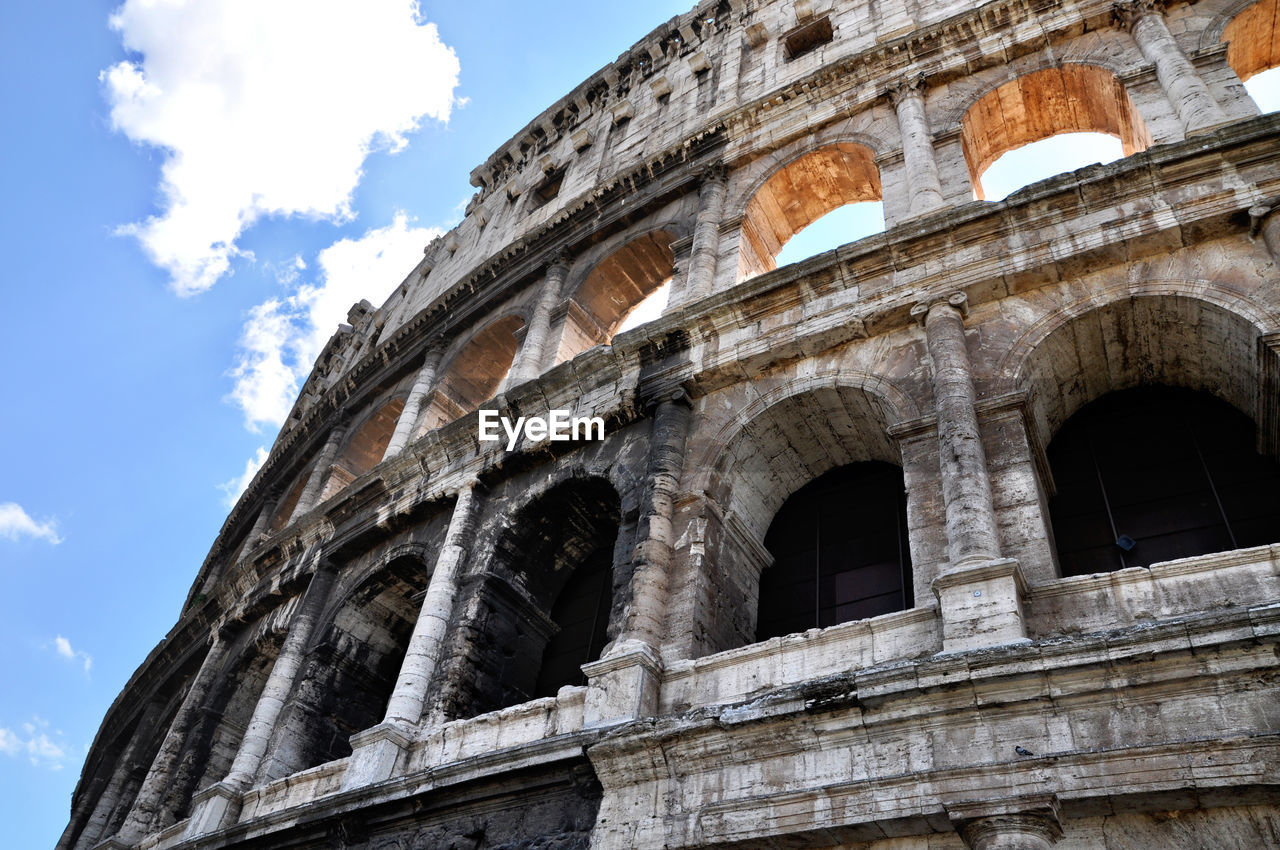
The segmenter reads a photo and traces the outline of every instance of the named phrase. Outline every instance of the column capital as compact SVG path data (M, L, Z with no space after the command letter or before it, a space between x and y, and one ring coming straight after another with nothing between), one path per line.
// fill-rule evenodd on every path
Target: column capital
M574 257L567 247L562 246L550 254L546 267L546 274L549 276L557 272L563 275L567 272L572 264Z
M700 186L705 186L717 184L722 185L727 185L727 182L729 170L726 164L721 160L716 160L702 168L698 174L699 182Z
M944 296L918 301L910 310L910 314L923 327L928 315L933 308L941 306L948 306L958 311L962 317L968 317L968 301L967 294L961 291L957 291Z
M921 73L917 72L898 79L888 85L883 92L883 96L889 99L895 108L903 98L913 96L922 96L926 85L925 76Z
M953 825L969 847L975 850L1006 850L1010 848L1049 848L1063 836L1058 796L1050 793L997 800L954 802L944 802L944 807Z
M1138 20L1149 15L1162 15L1165 5L1165 0L1122 0L1113 5L1112 9L1113 19L1118 23L1127 28L1131 28Z

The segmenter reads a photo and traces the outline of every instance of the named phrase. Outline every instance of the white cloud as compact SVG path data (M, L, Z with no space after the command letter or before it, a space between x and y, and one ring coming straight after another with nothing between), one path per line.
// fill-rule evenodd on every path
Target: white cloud
M93 661L92 657L87 653L83 651L74 650L68 640L59 634L54 640L54 646L57 653L64 658L74 661L78 659L83 662L83 668L86 675L90 672Z
M225 493L225 501L228 507L233 506L252 481L257 472L265 462L269 453L265 447L259 446L253 457L246 461L244 472L238 477L217 486Z
M2 502L0 506L0 538L16 541L24 537L30 537L43 540L55 545L60 543L62 539L57 532L57 521L51 518L41 521L34 520L19 504L12 502Z
M441 42L434 24L422 22L416 0L272 0L126 0L109 21L136 59L119 63L101 73L114 127L134 141L164 149L161 214L122 229L139 239L152 260L167 271L180 295L211 288L239 253L234 242L262 215L300 215L338 219L350 218L351 193L360 180L363 160L374 149L400 150L424 115L446 122L454 105L459 66L453 50Z
M44 767L54 771L61 770L67 755L65 744L50 738L47 732L48 722L36 716L33 722L23 723L21 733L0 726L0 754L12 757L26 757L33 766Z
M239 360L230 373L236 382L229 398L244 411L246 426L257 433L263 424L278 428L283 423L304 380L323 347L354 304L364 298L379 307L421 258L423 246L442 232L437 228L412 227L405 213L398 212L389 226L370 230L358 239L342 239L321 251L318 257L321 278L318 283L301 285L288 297L272 299L253 308L241 334Z

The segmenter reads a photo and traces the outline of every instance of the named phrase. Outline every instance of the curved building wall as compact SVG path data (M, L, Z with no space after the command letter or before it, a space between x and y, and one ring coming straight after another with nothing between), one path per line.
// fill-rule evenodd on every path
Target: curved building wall
M1277 841L1280 723L1274 688L1280 615L1280 504L1264 493L1222 510L1277 529L1270 540L1117 571L1063 577L1050 509L1059 489L1046 449L1075 413L1110 394L1156 385L1211 396L1250 420L1257 469L1273 468L1280 446L1280 116L1259 114L1240 81L1274 58L1273 3L1193 2L796 3L710 0L659 27L528 124L470 175L477 190L460 225L434 242L384 305L357 304L321 354L263 468L232 511L197 575L180 620L134 675L103 721L73 801L61 848L226 846L887 847L1266 846ZM900 611L756 641L762 574L775 565L768 530L787 499L826 473L870 460L902 471L909 578ZM1126 157L1038 182L995 204L980 200L982 171L1008 149L1080 129L1118 137ZM827 210L864 199L884 202L885 231L777 269L777 249ZM483 440L486 424L553 417L598 421L573 441L530 434ZM671 300L659 319L619 333L622 317L668 280ZM1109 516L1101 546L1141 545ZM834 567L824 599L861 598ZM858 540L859 515L825 519ZM799 576L786 586L802 594L828 578ZM1156 507L1149 514L1176 531L1182 515Z

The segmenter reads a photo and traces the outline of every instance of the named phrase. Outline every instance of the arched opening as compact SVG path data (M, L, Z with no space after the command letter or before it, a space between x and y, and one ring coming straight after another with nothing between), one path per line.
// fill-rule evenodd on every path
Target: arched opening
M490 323L469 340L453 357L449 364L441 373L414 438L453 421L475 409L482 403L495 395L511 367L517 350L517 333L525 324L520 316L508 316Z
M195 793L225 778L229 772L249 723L274 664L283 640L283 624L293 607L287 604L273 616L261 622L230 651L230 658L207 695L184 745L184 752L177 762L177 769L169 781L161 811L160 828L189 816L191 812L191 800Z
M976 199L988 199L984 178L991 166L1006 153L1063 134L1103 134L1118 140L1124 156L1147 149L1152 139L1125 89L1110 71L1092 65L1068 64L1023 75L988 92L971 105L961 120L961 139ZM1064 171L1064 165L1078 168L1081 163L1037 150L1020 173L1001 187L1005 193ZM1086 154L1085 160L1100 161L1106 151Z
M270 533L275 533L283 529L291 519L302 494L310 478L312 470L306 470L299 475L283 499L276 508L268 527Z
M1082 408L1064 425L1047 450L1056 486L1050 509L1062 575L1080 575L1148 565L1157 562L1280 541L1280 464L1255 452L1255 423L1239 411L1209 394L1192 390L1150 386L1112 393Z
M1245 85L1247 90L1262 112L1280 111L1280 0L1259 0L1236 15L1224 30L1222 40L1228 44L1227 61Z
M883 203L879 201L865 201L841 206L824 215L794 235L783 247L774 260L779 267L802 261L845 244L884 231L884 220Z
M555 486L519 512L497 541L490 566L474 591L477 637L468 641L467 675L458 676L455 715L467 716L525 702L539 696L554 696L562 686L586 684L580 665L598 658L612 632L614 616L614 563L621 516L620 499L611 485L602 479L574 479Z
M881 201L881 183L873 152L864 145L853 143L836 143L807 153L775 171L756 192L748 203L744 213L737 279L742 280L777 268L779 254L791 238L833 211L845 205ZM869 234L854 231L846 235L836 233L828 234L827 238L839 239L835 246ZM883 229L883 210L879 213L879 226ZM835 245L827 245L817 250L825 250Z
M875 461L852 464L827 472L791 495L776 514L763 543L775 561L761 574L756 640L872 617L912 607L912 576L906 524L906 502L902 470L892 465Z
M356 430L334 462L320 500L324 501L344 488L353 480L374 467L380 462L393 433L404 404L404 399L396 398L383 405Z
M671 281L674 265L674 254L670 245L677 237L668 230L658 230L637 237L610 254L594 266L568 302L555 361L559 363L568 360L598 344L606 344L622 329L626 320L643 304L651 313L660 302L658 293ZM651 296L656 300L645 304ZM634 327L639 320L626 327Z
M308 654L301 675L273 737L270 754L261 771L269 781L350 755L349 737L382 721L409 642L429 579L429 569L418 556L399 557L358 585L341 600L327 628L321 633Z
M842 608L840 618L872 616L877 604L862 601L873 574L888 540L900 566L921 563L905 548L898 554L898 541L905 542L906 518L899 513L904 487L901 452L887 427L899 417L885 400L856 386L816 386L779 399L740 423L711 465L707 494L715 509L707 511L703 562L716 568L697 578L704 585L693 592L708 607L698 614L699 654L721 651L799 629L832 624L832 616L819 616L819 609ZM890 531L884 540L859 539L859 528L871 535L872 526L862 526L855 513L861 506L875 513L876 531ZM909 574L890 607L913 607L916 594ZM814 562L815 547L823 547L824 557ZM832 593L819 598L817 584ZM798 586L807 577L814 582L805 589ZM838 518L841 510L851 511L842 523ZM781 598L796 599L794 610Z

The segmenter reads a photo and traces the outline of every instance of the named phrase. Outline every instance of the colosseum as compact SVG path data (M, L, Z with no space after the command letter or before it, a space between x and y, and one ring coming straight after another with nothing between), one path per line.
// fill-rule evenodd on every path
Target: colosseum
M231 512L196 577L180 617L110 707L87 759L59 848L858 848L892 850L1276 847L1280 836L1280 113L1261 114L1242 82L1280 63L1278 0L992 0L988 2L707 0L654 30L531 121L470 174L476 191L460 224L432 244L385 304L357 303L322 353L259 474ZM1123 157L1036 182L999 201L984 200L981 176L1005 152L1069 131L1117 138ZM832 209L879 201L884 229L781 267L781 246ZM669 300L657 318L627 329L627 314L664 286Z

